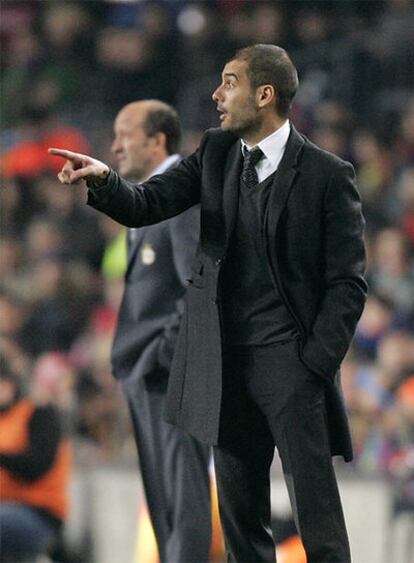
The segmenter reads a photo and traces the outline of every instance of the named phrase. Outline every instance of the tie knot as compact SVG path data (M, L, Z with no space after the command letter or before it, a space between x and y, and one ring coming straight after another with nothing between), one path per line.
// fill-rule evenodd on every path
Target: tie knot
M250 150L245 149L244 158L245 164L249 166L256 166L256 165L263 156L263 152L262 151L259 147L255 147Z

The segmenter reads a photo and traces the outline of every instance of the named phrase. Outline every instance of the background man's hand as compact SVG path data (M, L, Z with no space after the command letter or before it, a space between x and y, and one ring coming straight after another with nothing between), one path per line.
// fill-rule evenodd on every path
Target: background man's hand
M89 181L94 184L97 185L104 183L111 169L104 163L98 160L82 154L72 152L67 150L54 148L48 148L49 155L50 154L65 158L66 162L59 173L58 178L62 184L75 184L82 180Z

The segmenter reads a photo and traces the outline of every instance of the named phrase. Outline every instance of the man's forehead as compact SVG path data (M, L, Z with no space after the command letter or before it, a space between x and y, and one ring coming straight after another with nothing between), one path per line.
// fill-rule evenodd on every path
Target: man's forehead
M145 111L141 111L136 108L133 110L129 108L125 108L125 109L121 111L118 115L115 120L115 126L131 129L137 127L142 127L145 115Z
M225 65L222 73L223 77L228 76L233 76L238 79L246 75L247 65L247 61L235 59L230 61Z

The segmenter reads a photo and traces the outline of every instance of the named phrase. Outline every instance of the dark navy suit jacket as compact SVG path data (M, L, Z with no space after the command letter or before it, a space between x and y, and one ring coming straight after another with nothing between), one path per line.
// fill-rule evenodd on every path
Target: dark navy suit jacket
M130 376L133 372L135 377L157 375L162 367L167 374L170 367L184 305L185 286L190 275L190 267L194 254L199 235L199 206L195 206L175 217L154 225L128 229L128 261L125 279L125 287L112 349L112 366L115 377L122 379Z

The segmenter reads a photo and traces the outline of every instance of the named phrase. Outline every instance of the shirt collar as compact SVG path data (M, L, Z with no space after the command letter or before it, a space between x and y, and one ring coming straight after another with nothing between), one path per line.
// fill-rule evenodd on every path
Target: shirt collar
M176 154L174 154L169 156L153 170L146 180L147 180L151 177L163 173L180 159L180 155Z
M276 165L280 160L280 154L284 149L290 133L290 123L287 119L284 124L278 129L254 146L258 146L272 165ZM242 152L245 150L251 150L253 146L249 145L241 138Z

